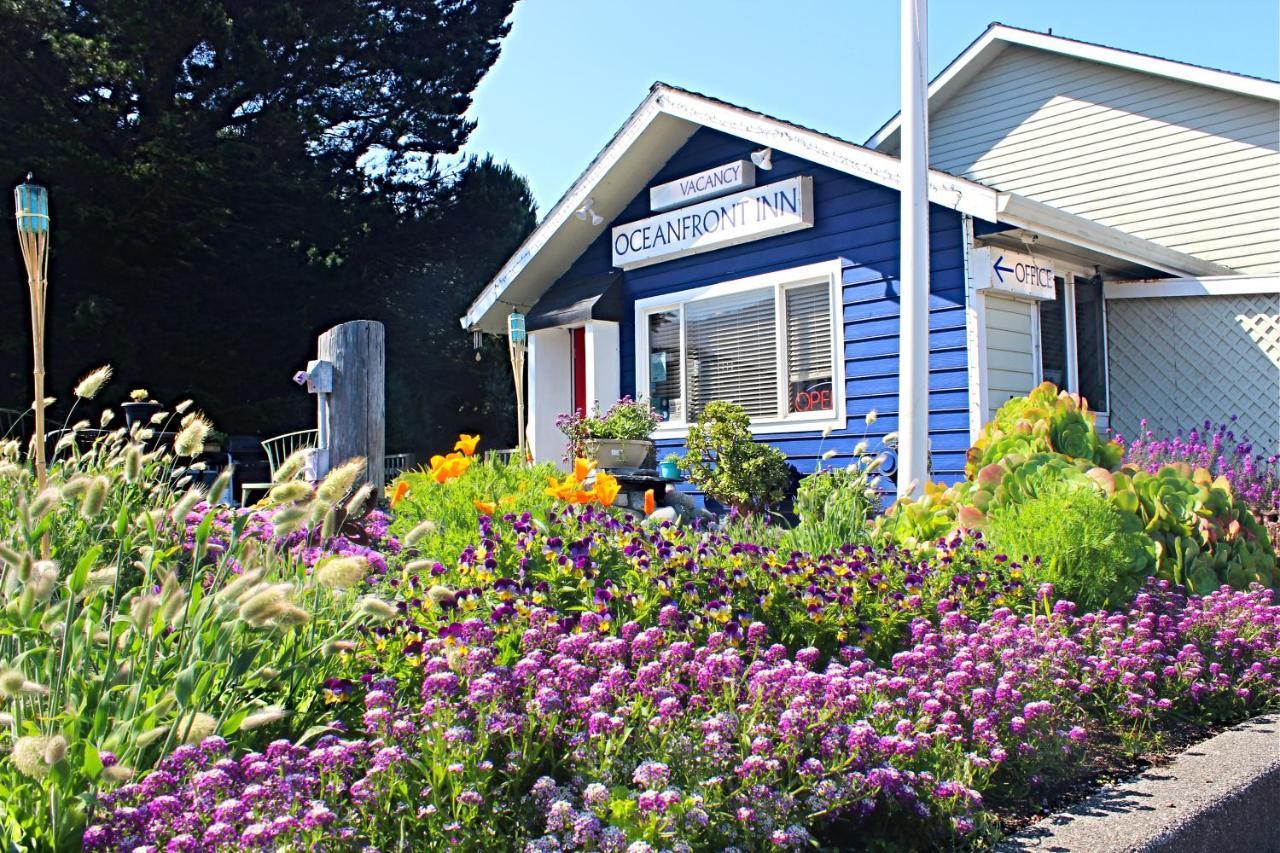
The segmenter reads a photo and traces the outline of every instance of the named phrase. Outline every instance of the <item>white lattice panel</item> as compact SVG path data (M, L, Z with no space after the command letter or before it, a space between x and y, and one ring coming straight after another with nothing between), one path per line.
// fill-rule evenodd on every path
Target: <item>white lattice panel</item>
M1210 419L1216 422L1233 414L1238 416L1236 435L1247 434L1261 451L1280 447L1280 295L1257 295L1110 300L1107 304L1111 426L1126 436L1135 436L1142 418L1147 418L1151 428L1173 430Z

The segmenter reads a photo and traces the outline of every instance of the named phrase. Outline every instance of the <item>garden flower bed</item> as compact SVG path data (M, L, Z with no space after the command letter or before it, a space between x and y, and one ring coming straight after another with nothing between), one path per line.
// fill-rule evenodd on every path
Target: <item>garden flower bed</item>
M957 526L934 540L899 542L864 525L852 541L816 554L788 546L804 540L766 527L705 529L649 520L610 507L616 491L583 461L569 474L479 460L474 437L391 489L391 516L370 508L353 462L314 486L284 475L262 507L233 511L169 478L171 452L142 453L123 430L53 469L50 489L38 494L12 443L0 471L0 539L9 595L0 679L10 754L0 759L0 816L8 836L29 849L143 850L348 849L684 850L985 848L1043 800L1088 779L1101 761L1129 758L1280 706L1280 610L1269 588L1224 586L1194 595L1172 580L1154 578L1109 607L1086 612L1047 583L1041 561L1001 555L980 531ZM53 560L35 559L47 533Z

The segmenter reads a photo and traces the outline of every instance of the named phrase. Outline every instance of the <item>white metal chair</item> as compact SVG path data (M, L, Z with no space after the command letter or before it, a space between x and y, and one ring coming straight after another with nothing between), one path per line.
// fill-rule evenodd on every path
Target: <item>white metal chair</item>
M307 429L288 433L265 439L261 443L267 458L270 475L273 481L278 467L286 458L297 451L317 447L317 429ZM251 491L269 491L274 482L241 483L241 506L250 506L248 498Z
M388 485L403 472L412 469L415 464L415 455L411 453L397 453L395 454L387 454L384 458L384 473L385 483Z

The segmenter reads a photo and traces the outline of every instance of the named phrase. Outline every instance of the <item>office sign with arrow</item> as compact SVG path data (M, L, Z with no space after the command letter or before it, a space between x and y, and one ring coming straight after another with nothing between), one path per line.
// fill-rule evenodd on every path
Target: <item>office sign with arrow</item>
M1051 260L993 247L985 247L974 250L971 256L971 269L976 281L976 289L988 289L1020 297L1041 300L1051 300L1055 298L1054 272Z

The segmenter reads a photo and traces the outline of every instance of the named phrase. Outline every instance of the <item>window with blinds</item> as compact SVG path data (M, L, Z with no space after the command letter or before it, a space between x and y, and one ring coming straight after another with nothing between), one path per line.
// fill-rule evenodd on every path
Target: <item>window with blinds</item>
M787 318L787 354L788 410L792 413L819 411L830 411L834 408L832 325L831 318L830 287L825 283L788 288L785 292L785 307Z
M690 420L696 418L709 402L728 401L742 406L753 417L777 416L778 405L776 296L773 287L686 303L685 311L686 358L687 362L686 381Z
M833 300L830 281L794 285L783 280L777 283L728 294L688 299L680 304L654 309L642 316L647 350L640 353L648 368L648 390L651 403L667 420L677 424L695 420L710 402L723 401L739 404L755 420L805 420L808 414L829 416L839 408L836 342L833 327Z

